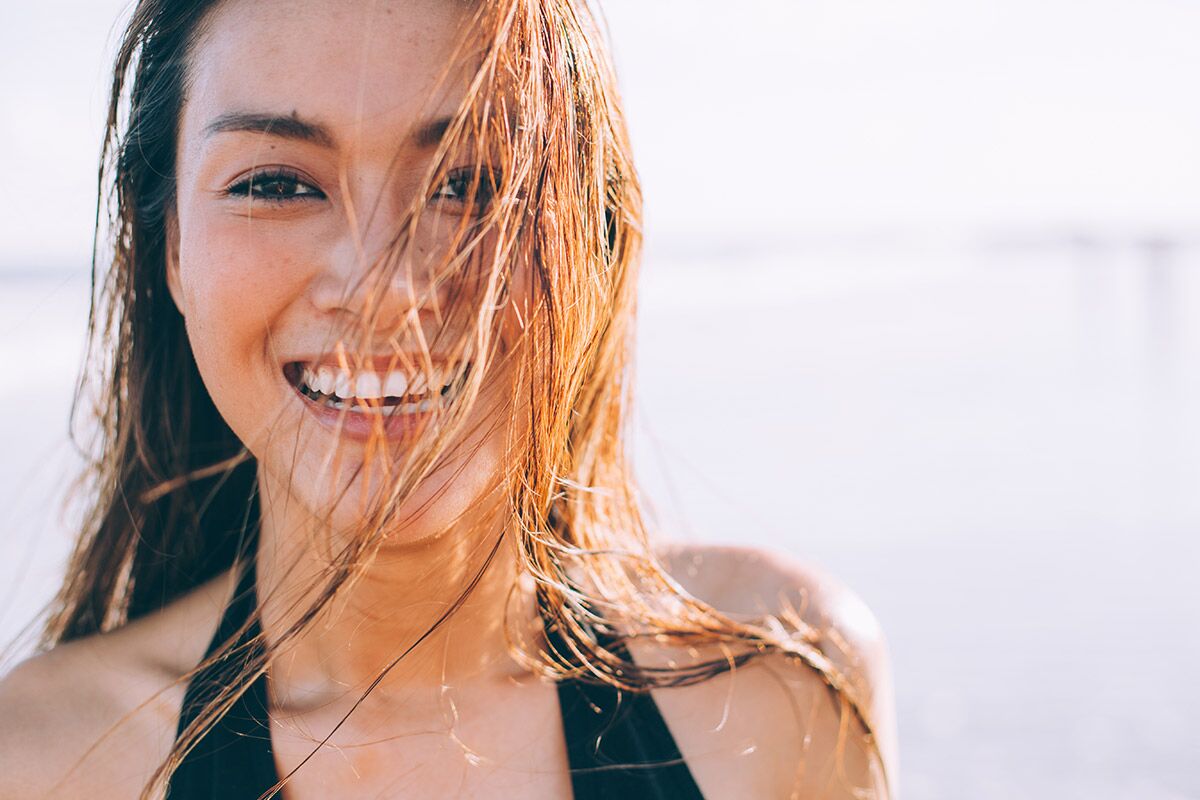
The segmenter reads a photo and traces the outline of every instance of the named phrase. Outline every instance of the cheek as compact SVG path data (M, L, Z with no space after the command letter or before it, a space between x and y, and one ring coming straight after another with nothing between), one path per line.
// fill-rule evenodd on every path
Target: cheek
M189 325L194 325L197 332L222 338L247 334L271 320L292 303L303 290L306 278L300 262L293 257L294 247L264 227L242 220L230 220L210 223L203 221L181 234L180 255L180 283L184 294Z
M180 229L179 277L188 336L200 373L217 407L244 442L254 426L256 417L268 412L281 400L279 366L272 353L272 332L278 320L302 298L307 276L293 254L295 249L272 234L267 225L253 225L244 220L196 220Z

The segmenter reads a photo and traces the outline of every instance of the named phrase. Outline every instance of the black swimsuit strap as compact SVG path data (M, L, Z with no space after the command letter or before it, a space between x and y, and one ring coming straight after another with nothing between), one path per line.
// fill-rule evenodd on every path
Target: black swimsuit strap
M557 689L575 800L600 800L608 798L627 800L704 800L702 795L650 693L622 692L609 686L568 679L559 682ZM185 757L171 778L165 800L255 800L278 782L270 734L266 675L259 677ZM259 635L254 558L245 560L237 587L205 655L206 660L245 626L234 653L198 672L187 688L179 721L177 737L194 721L206 703L238 675L252 651L245 646ZM602 638L602 644L627 659L628 653L624 646ZM545 635L555 642L558 635L547 622Z
M255 800L278 781L270 737L267 684L264 675L256 679L185 757L171 779L165 800ZM245 626L233 653L198 672L187 687L177 730L177 737L194 721L205 705L234 680L254 651L247 645L260 634L257 610L255 559L251 556L243 564L238 583L205 655L206 660Z
M622 691L607 684L568 679L558 682L558 695L566 742L575 800L602 800L606 798L633 798L649 800L703 800L703 796L652 696L647 692ZM626 660L632 661L627 648L609 636L597 631L597 640L602 646ZM561 641L558 633L548 621L545 634L552 643Z

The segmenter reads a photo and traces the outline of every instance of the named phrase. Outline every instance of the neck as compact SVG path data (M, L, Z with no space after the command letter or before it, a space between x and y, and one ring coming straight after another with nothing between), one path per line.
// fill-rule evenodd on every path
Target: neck
M514 679L523 672L509 653L504 609L523 624L521 637L528 636L536 623L530 591L512 592L518 576L516 547L498 503L444 532L414 542L384 543L356 578L346 581L316 618L282 648L272 667L272 693L281 705L300 711L336 703L347 696L358 697L379 680L371 694L378 699L402 695L405 703L435 702L445 687ZM263 632L269 642L277 642L311 605L323 595L329 579L328 531L315 530L311 519L297 518L297 502L271 502L270 492L264 491L257 574Z

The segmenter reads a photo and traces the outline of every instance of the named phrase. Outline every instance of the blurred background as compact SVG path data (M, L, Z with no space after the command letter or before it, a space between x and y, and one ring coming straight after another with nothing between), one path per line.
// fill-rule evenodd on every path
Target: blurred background
M1200 491L1200 109L1193 82L1200 73L1200 4L1169 0L609 0L605 4L647 198L647 251L642 288L637 459L664 527L682 538L764 545L826 566L872 606L889 637L898 696L903 797L909 800L1016 798L1200 798ZM129 8L116 0L47 0L6 6L0 40L0 368L9 376L0 403L0 642L14 638L52 593L69 542L61 495L76 465L65 424L85 330L95 168L116 22Z

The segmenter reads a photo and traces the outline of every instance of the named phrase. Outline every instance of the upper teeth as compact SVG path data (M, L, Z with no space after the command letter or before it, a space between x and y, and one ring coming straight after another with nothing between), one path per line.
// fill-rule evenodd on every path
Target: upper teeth
M397 371L378 373L371 371L361 371L351 374L337 367L325 366L305 366L302 371L302 380L311 389L326 395L335 395L341 398L376 399L425 394L430 383L424 373L419 373L410 380L405 373ZM440 389L444 385L441 376L435 374L432 383Z

